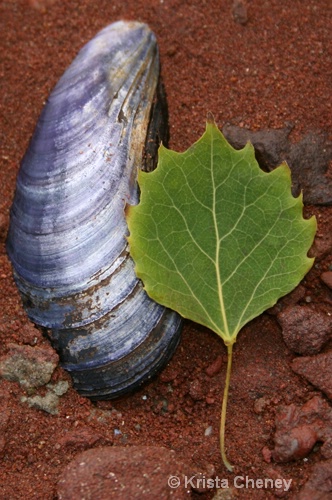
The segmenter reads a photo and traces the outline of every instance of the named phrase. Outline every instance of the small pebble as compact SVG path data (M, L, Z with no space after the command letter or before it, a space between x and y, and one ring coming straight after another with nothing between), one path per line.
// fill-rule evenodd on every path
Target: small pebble
M242 0L233 0L232 9L232 14L235 22L240 23L238 24L244 25L246 24L248 20L247 7L244 1Z
M317 354L324 345L332 336L332 317L321 311L311 306L295 306L289 307L278 314L277 318L282 328L282 333L284 341L288 348L297 353L304 355Z
M262 452L263 458L266 463L270 463L271 461L272 456L272 452L266 445L264 448L263 446Z
M198 380L194 380L190 383L189 394L192 398L194 401L198 401L204 399L205 397L201 382Z
M105 439L98 433L93 429L89 427L79 427L69 431L65 431L62 437L58 441L55 446L56 449L67 448L65 449L80 450L92 447L96 443L100 444L101 441L109 442L109 439Z
M254 411L256 414L260 414L263 413L264 409L269 405L270 401L269 399L265 397L262 397L254 401Z
M204 434L206 437L211 435L213 430L213 428L214 427L210 426L206 428Z
M210 377L212 377L219 373L221 370L223 362L223 359L221 355L220 355L205 369L205 373Z
M331 289L332 289L332 271L330 271L322 273L320 277L323 282Z

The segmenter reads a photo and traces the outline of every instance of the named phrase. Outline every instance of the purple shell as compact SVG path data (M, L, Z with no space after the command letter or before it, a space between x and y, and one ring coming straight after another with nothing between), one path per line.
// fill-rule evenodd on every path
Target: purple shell
M138 203L137 168L152 169L159 141L167 142L167 116L165 99L160 81L158 46L154 35L145 24L119 21L105 28L83 47L52 92L42 112L19 171L7 243L7 250L14 269L14 276L28 314L32 321L48 330L52 343L58 351L63 367L71 372L75 386L82 395L97 399L113 398L136 387L152 376L169 358L178 344L182 320L177 314L153 302L146 294L134 271L134 265L129 255L126 237L128 233L124 212L126 203Z

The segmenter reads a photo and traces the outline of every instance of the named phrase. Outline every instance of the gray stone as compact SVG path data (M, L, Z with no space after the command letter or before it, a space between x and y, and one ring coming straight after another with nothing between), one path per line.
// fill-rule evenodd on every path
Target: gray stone
M27 402L30 407L38 409L44 411L53 415L57 415L58 411L59 397L52 392L48 392L45 396L36 395L36 396L27 397L23 396L21 399L22 403Z
M49 346L39 347L32 347L28 345L23 345L9 344L10 350L8 354L0 359L0 376L8 380L18 382L23 386L29 389L39 387L47 384L50 380L54 370L58 363L58 356L54 350Z
M226 123L222 130L226 138L235 149L242 149L249 140L254 145L257 160L262 168L271 171L285 160L291 169L292 175L292 190L295 197L303 190L304 204L330 205L332 201L332 184L327 174L332 155L332 142L329 138L327 133L309 133L296 143L291 142L289 135L292 129L292 125L288 125L282 129L269 129L253 131Z

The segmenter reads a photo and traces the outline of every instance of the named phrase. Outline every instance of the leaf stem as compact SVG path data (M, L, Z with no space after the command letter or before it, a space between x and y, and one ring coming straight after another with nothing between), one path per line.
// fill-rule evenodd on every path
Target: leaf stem
M231 344L227 344L227 368L225 384L223 397L221 414L220 431L220 444L221 454L223 462L227 469L231 472L233 471L233 466L229 462L226 456L225 447L225 431L226 415L228 396L230 381L232 362L232 351L233 343L229 343Z

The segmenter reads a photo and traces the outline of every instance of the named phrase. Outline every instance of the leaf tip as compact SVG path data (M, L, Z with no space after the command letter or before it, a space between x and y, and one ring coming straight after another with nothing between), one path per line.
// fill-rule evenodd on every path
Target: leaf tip
M160 155L160 153L168 149L166 148L168 147L164 146L164 145L161 141L158 149L158 155Z
M206 130L205 134L209 136L215 136L216 134L221 137L223 141L227 141L226 140L218 126L215 121L213 114L209 111L207 114L206 123ZM204 136L198 141L199 142L201 141Z
M213 112L208 111L206 120L207 122L207 124L216 125L214 117L212 113Z
M284 160L279 166L278 168L283 170L285 176L287 176L291 182L291 169L287 162Z
M318 227L317 219L315 215L313 215L307 220L309 220L312 227L312 230L314 234L313 235L314 237L317 231Z
M253 144L250 140L248 140L242 150L236 150L243 153L247 153L253 159L255 159L255 148Z

